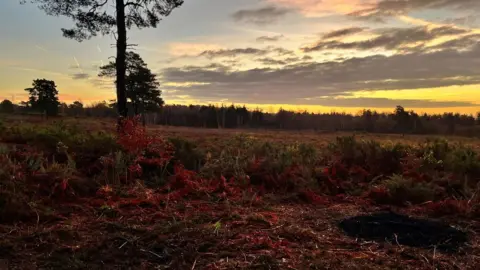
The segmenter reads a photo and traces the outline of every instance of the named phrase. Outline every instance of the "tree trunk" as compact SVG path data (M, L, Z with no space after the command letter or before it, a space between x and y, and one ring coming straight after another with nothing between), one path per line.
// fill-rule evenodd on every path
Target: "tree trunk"
M146 125L146 117L145 113L146 115L145 105L143 101L142 99L142 123L144 128Z
M127 117L128 114L127 109L126 86L126 60L127 38L127 34L125 20L125 9L124 0L116 0L116 13L117 35L117 41L116 46L117 50L116 59L116 76L117 74L116 83L117 99L118 113L120 117Z

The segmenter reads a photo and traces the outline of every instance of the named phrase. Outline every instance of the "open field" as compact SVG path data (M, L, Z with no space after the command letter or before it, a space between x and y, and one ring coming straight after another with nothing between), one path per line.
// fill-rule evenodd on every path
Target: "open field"
M166 137L181 137L195 142L200 145L204 144L215 143L229 138L239 134L245 134L261 140L270 141L278 141L286 143L291 143L300 142L312 144L318 147L323 147L334 140L338 137L353 135L353 133L341 132L292 131L282 130L254 129L210 129L183 127L164 126L147 126L148 130L154 133L158 133ZM473 137L450 136L434 135L408 135L395 134L357 133L355 136L360 140L364 139L382 142L389 142L411 144L421 143L430 138L434 138L447 139L452 142L457 142L468 145L475 149L480 151L480 139ZM78 126L88 131L104 130L114 132L115 130L115 121L111 119L99 118L65 118L60 121L68 124ZM39 117L32 117L9 115L4 115L0 120L10 125L14 125L18 123L29 123L39 125L47 125L58 120L43 120Z
M44 121L32 118L9 118L0 120L0 270L3 262L13 269L477 269L480 262L480 141L467 138L436 138L416 136L271 131L251 130L214 130L170 127L149 127L146 133L132 121L125 125L126 134L117 137L113 120L71 119Z

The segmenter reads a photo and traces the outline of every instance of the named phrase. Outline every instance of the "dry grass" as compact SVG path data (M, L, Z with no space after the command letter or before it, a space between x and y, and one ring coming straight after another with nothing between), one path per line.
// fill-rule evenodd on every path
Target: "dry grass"
M18 215L8 220L0 220L0 270L3 262L8 262L10 269L477 269L480 264L480 213L474 204L480 201L476 192L466 200L459 200L458 207L442 216L442 221L455 226L468 233L468 243L452 253L440 251L434 246L425 248L407 246L397 241L370 240L347 236L337 224L345 218L387 210L402 214L431 219L434 214L431 205L435 203L441 206L443 202L423 202L424 197L413 206L408 202L398 207L393 205L379 206L363 194L356 195L324 193L305 201L295 192L267 191L235 181L229 182L230 191L226 188L219 191L191 193L182 198L172 200L157 187L148 187L140 182L114 187L88 186L95 179L87 177L79 167L69 175L71 182L66 191L77 191L58 197L38 193L41 187L58 177L49 173L35 174L24 182L19 181L20 175L16 164L7 164L6 160L14 162L11 155L0 155L4 159L0 167L0 195L16 195L0 201L0 210L18 209ZM149 128L149 132L169 137L180 137L191 141L206 151L225 150L231 140L240 134L263 141L291 144L298 142L307 143L322 151L339 136L352 134L253 130L215 130L161 126ZM319 183L335 185L340 171L332 172L336 165L331 165L329 174L317 164L313 163L317 168L311 172L296 171L283 175L285 181L313 179ZM357 139L418 145L428 136L357 134ZM102 119L63 119L68 123L89 131L114 131L114 121ZM33 122L38 128L50 125L54 120L45 121L34 117L10 117L4 120L8 127ZM448 137L448 141L463 143L480 152L480 141L466 138ZM370 179L368 183L359 183L364 190L379 183L388 186L389 182ZM415 180L426 178L436 184L431 174L423 174ZM363 181L349 174L349 184Z

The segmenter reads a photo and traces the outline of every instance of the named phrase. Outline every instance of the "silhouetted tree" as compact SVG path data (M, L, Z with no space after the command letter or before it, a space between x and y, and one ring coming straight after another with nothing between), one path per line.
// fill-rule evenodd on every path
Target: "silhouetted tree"
M456 116L452 113L445 113L443 117L444 121L447 126L447 133L449 134L453 134L455 133L456 119L455 120Z
M5 113L13 113L15 109L15 105L9 100L5 99L0 104L0 112Z
M257 128L262 126L263 125L264 117L264 113L259 109L255 109L252 113L251 119L251 123L252 127L253 127Z
M84 105L79 101L74 101L73 103L68 106L68 109L71 115L72 113L74 116L78 116L82 114Z
M401 132L402 133L406 133L408 130L410 117L409 113L405 111L405 109L401 106L397 106L396 108L393 116L395 121L396 121L396 125L397 131Z
M63 102L61 102L59 106L59 114L66 114L68 110L68 106L67 103Z
M141 57L136 52L127 52L126 63L126 94L132 105L135 115L139 114L140 112L143 114L147 111L158 111L164 103L161 97L161 90L159 90L159 84L154 73L153 74ZM101 67L100 70L99 76L115 77L116 67L116 62L111 62L106 65Z
M48 116L53 116L58 114L59 106L60 104L58 100L58 91L54 81L43 79L37 79L33 81L31 88L24 89L29 93L29 97L28 106L31 110L40 112L44 113Z
M116 36L116 81L118 108L118 112L120 116L127 117L126 74L127 31L127 30L136 27L140 29L150 27L156 27L160 21L162 17L168 16L173 10L183 4L184 0L76 0L30 0L30 2L39 4L40 9L44 10L48 15L57 16L65 16L71 18L75 23L75 27L71 29L61 29L65 37L74 39L80 42L100 34L105 35L115 32ZM113 2L114 10L109 9L109 2ZM20 0L21 4L27 2L27 0Z
M366 132L373 132L374 130L375 123L374 114L371 110L363 110L362 113L363 122L364 128Z

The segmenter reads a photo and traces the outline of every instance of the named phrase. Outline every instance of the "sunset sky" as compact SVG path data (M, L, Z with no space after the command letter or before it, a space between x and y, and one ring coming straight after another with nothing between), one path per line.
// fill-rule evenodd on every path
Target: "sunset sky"
M136 50L159 77L164 100L170 104L235 104L274 110L281 106L290 109L307 109L311 111L334 111L356 112L362 108L390 111L397 105L420 112L452 112L473 113L480 111L480 19L475 20L480 14L480 0L185 0L184 5L162 21L158 28L130 31L128 42L139 44ZM68 18L47 16L33 4L20 5L18 0L0 0L0 99L26 100L25 88L30 87L33 79L42 78L54 80L58 87L61 100L68 103L77 100L87 103L115 98L113 82L98 78L98 67L108 62L115 53L112 36L97 37L81 43L62 37L61 28L70 28L74 25Z

